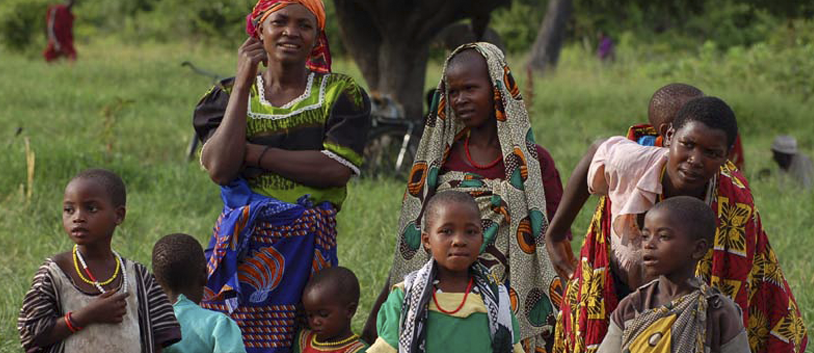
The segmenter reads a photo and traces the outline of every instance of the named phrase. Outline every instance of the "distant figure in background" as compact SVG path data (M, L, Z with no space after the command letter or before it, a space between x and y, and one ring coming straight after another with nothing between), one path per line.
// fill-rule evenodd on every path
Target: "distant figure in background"
M76 60L77 54L73 44L73 28L74 16L71 11L76 0L66 0L64 4L56 4L49 7L46 16L48 43L43 55L47 62L51 62L57 59L62 55L72 61Z
M781 135L776 137L771 147L773 154L773 158L780 168L780 174L784 176L779 179L784 182L785 176L793 180L804 189L810 189L812 186L812 179L814 179L814 165L811 159L797 150L797 142L794 137L786 135Z
M612 39L600 30L597 35L599 42L597 48L597 57L603 62L615 61L615 47Z

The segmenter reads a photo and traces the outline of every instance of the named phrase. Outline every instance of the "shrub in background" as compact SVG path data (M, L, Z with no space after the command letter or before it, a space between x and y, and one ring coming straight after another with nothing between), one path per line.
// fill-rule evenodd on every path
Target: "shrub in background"
M5 47L13 51L21 52L34 46L38 47L43 46L46 42L46 24L45 19L49 1L45 0L3 0L3 4L0 8L0 40Z
M546 5L547 1L535 0L514 0L510 7L503 7L495 10L492 14L489 26L499 34L508 52L513 53L524 53L530 50L535 40L547 6Z

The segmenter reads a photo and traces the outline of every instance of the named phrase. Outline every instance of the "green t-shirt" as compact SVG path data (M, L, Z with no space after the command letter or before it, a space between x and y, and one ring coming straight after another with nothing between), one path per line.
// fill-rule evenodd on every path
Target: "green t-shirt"
M480 294L472 292L467 296L466 301L459 311L451 315L441 312L432 300L430 301L426 332L426 352L430 353L439 352L484 353L491 353L491 336L486 309ZM386 343L390 349L398 350L399 327L404 293L403 286L399 284L393 288L379 312L377 318L377 331L380 338L368 349L368 353L391 351L381 345ZM439 304L445 311L452 311L460 304L464 297L464 293L439 293L435 294ZM519 324L512 312L512 322L514 337L515 350L519 349L520 333Z

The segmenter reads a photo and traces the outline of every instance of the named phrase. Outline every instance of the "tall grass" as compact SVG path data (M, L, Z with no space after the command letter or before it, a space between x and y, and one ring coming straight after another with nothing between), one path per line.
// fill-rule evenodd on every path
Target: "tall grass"
M236 48L212 48L190 44L129 46L119 42L102 40L78 47L80 58L75 64L48 65L35 59L0 52L0 108L0 247L0 279L0 352L20 351L15 324L21 301L35 270L47 256L69 249L71 244L61 227L60 207L63 188L73 174L88 167L106 167L121 174L128 186L128 214L114 238L114 247L126 257L148 264L153 243L164 234L186 232L206 243L221 206L218 189L196 162L185 162L184 151L192 136L191 109L211 83L206 78L192 74L179 64L186 59L219 73L230 74L234 69ZM814 193L779 189L773 179L757 180L757 170L773 167L768 147L775 133L795 133L804 152L812 154L814 125L809 118L813 103L793 94L782 94L773 85L749 85L749 72L742 76L703 81L702 89L729 102L737 113L745 147L747 171L765 226L808 324L814 317L814 263L812 259L814 217ZM651 64L628 56L610 67L592 63L590 55L574 47L566 50L558 73L536 78L532 116L537 141L551 152L565 181L587 145L597 137L623 133L628 125L645 121L647 100L656 88L679 77L656 74L641 68ZM339 262L355 271L362 284L362 301L353 326L359 330L389 268L395 239L394 235L404 184L399 181L373 178L352 181L349 197L339 215ZM578 248L593 207L587 205L574 227L574 248ZM348 60L336 60L334 71L349 73L361 81L358 69ZM25 143L26 137L35 156L33 180L30 184ZM427 75L429 88L437 83L441 64L433 63ZM510 58L510 63L520 73L522 58ZM691 75L682 79L696 81Z

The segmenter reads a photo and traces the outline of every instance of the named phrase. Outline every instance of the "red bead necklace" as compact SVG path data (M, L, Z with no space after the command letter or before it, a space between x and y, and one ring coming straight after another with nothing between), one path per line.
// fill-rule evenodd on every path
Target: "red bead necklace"
M498 156L494 161L486 165L479 165L472 159L469 148L469 137L468 135L464 143L464 148L466 156L470 164L476 168L481 169L490 169L496 165L502 160L502 156Z
M465 291L463 299L457 308L451 311L444 310L439 304L437 300L435 291L433 291L432 296L434 302L439 311L446 314L450 315L456 313L461 310L465 303L469 293L470 293L473 283L473 278L470 277L468 284Z

